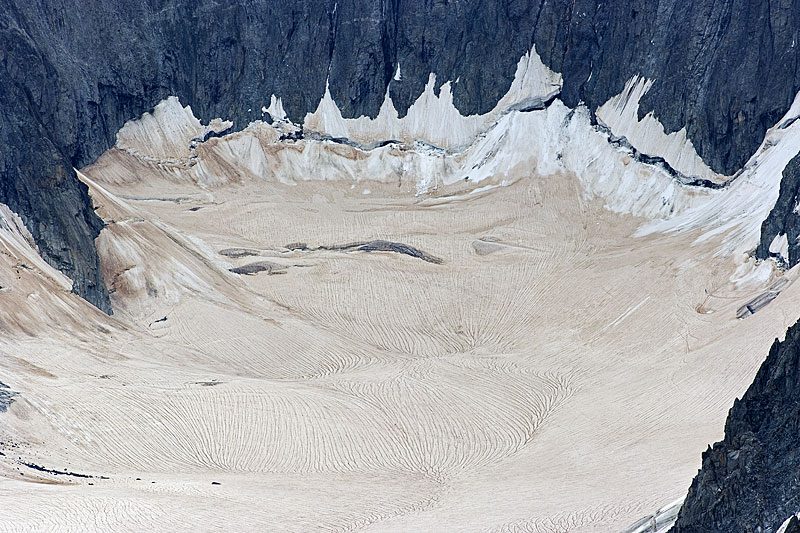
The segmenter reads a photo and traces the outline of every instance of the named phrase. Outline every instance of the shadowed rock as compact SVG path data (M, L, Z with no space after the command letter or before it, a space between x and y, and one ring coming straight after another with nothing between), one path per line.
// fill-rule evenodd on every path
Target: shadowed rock
M219 254L231 258L240 258L250 256L255 256L259 255L259 251L255 250L243 248L228 248L228 249L219 250Z
M55 475L60 475L80 478L91 479L96 476L91 475L67 471L60 471L53 469L47 468L34 463L24 461L20 461L20 464L39 472ZM101 479L107 479L109 478L101 475Z
M16 392L11 390L8 386L1 382L0 383L0 412L6 412L8 408L14 401L14 398L19 394Z
M443 263L442 259L427 253L412 246L396 242L381 240L374 240L372 241L366 241L350 243L342 245L326 246L319 246L317 250L359 251L366 252L376 252L381 251L398 253L408 255L430 263L439 264Z
M393 252L403 254L420 259L424 261L436 264L441 264L443 260L416 248L405 244L381 240L375 240L357 247L358 251L368 252L383 251Z
M788 329L785 342L775 341L753 382L741 399L735 401L726 421L724 439L703 452L702 467L693 481L673 531L677 533L704 532L709 533L766 532L776 530L800 508L800 414L800 322Z

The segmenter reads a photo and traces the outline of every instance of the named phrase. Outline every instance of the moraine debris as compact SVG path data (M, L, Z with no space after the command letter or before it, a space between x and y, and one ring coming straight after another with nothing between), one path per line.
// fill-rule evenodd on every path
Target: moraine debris
M19 463L27 467L37 471L54 475L61 475L80 478L91 479L95 478L95 476L91 475L72 472L66 471L59 471L54 469L50 469L36 464L24 461L19 461ZM101 479L110 479L107 477L101 476Z
M154 321L150 323L148 327L152 327L154 324L166 322L167 320L167 316L165 316L161 318Z
M411 256L430 263L439 264L444 263L441 258L431 255L419 249L409 245L392 241L380 240L374 240L370 241L363 241L350 243L342 245L326 246L321 246L315 249L317 250L344 251L381 252L392 252Z
M789 281L785 278L780 278L766 291L757 296L746 303L738 309L736 315L738 319L744 319L754 314L774 300L783 289Z
M244 257L253 256L257 256L261 253L257 250L245 248L229 248L218 251L218 253L226 257L235 259Z
M224 382L214 379L207 381L198 381L193 383L193 384L207 387L219 385L223 383Z

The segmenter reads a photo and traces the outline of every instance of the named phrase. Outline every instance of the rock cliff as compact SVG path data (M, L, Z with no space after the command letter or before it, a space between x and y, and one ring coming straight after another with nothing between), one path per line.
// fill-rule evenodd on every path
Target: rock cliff
M673 531L677 533L702 532L773 532L800 509L800 476L797 469L800 464L800 323L788 329L784 342L775 341L766 360L758 372L754 381L741 399L736 401L730 411L726 422L724 439L703 453L702 468L692 484Z

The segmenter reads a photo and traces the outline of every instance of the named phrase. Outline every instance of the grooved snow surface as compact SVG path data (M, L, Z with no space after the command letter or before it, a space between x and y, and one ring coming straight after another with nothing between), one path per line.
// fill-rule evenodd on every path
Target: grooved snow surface
M619 531L684 496L707 444L721 438L728 407L746 389L772 342L800 315L794 270L781 275L765 263L756 270L741 254L778 184L765 178L751 206L739 195L761 168L755 159L743 184L712 192L680 186L659 169L631 159L591 126L585 110L570 110L557 101L544 110L523 112L513 106L534 93L522 89L503 110L468 120L449 145L408 130L410 138L370 151L326 140L278 140L289 125L277 97L269 103L274 125L258 122L233 135L191 143L208 130L173 98L119 132L117 146L81 174L106 225L97 242L116 315L109 318L69 293L69 283L39 258L18 218L4 209L0 232L1 329L0 380L19 394L0 419L0 531L234 531L254 528L285 531ZM771 304L745 320L736 320L736 309L782 277L790 281ZM355 242L394 242L443 260L438 264L396 252L360 251ZM760 157L777 169L794 137L789 129L777 133ZM269 265L250 276L230 271L251 264ZM554 79L547 75L516 87L543 87ZM721 228L698 215L704 208L718 215ZM520 64L537 66L538 56L525 56Z

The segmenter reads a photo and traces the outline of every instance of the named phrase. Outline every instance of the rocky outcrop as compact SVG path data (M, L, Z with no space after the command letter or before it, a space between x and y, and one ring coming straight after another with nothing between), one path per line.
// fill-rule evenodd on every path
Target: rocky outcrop
M266 1L100 0L89 9L75 0L0 0L0 139L4 147L0 163L0 200L19 212L32 231L46 259L76 280L75 290L100 307L109 308L92 241L101 226L71 168L88 164L114 143L115 134L126 120L139 116L168 95L176 95L203 120L218 117L233 120L235 129L263 116L261 110L272 93L282 97L288 116L296 121L315 108L328 85L344 116L375 115L388 91L401 115L421 92L430 72L437 73L437 85L452 79L454 102L464 114L488 111L509 88L518 59L534 46L546 65L564 76L563 99L570 107L584 101L592 110L622 90L634 74L655 80L639 110L640 115L652 110L670 132L685 127L696 149L712 169L728 175L740 168L800 89L796 40L800 22L800 0L725 1L571 0L436 1L422 0L336 0L281 2ZM402 82L393 79L399 68Z
M73 291L81 295L104 311L111 312L108 295L100 273L99 262L93 243L102 228L102 222L94 213L87 191L87 187L78 181L70 162L42 122L31 92L0 73L0 144L3 148L0 152L0 202L7 205L20 216L33 236L43 258L73 279ZM0 38L0 48L7 46Z
M759 370L754 381L741 400L735 401L726 421L724 440L715 444L703 454L702 467L692 484L673 531L677 533L716 532L724 533L775 532L789 517L800 511L800 476L797 469L800 464L800 322L788 329L784 343L775 341L766 360Z
M19 395L15 391L11 390L9 386L1 382L0 383L0 413L6 412L8 408L15 400L15 396Z
M767 219L762 223L760 244L756 250L756 257L763 259L774 257L780 262L791 268L800 262L800 214L796 209L800 201L800 153L790 161L783 171L778 198Z

